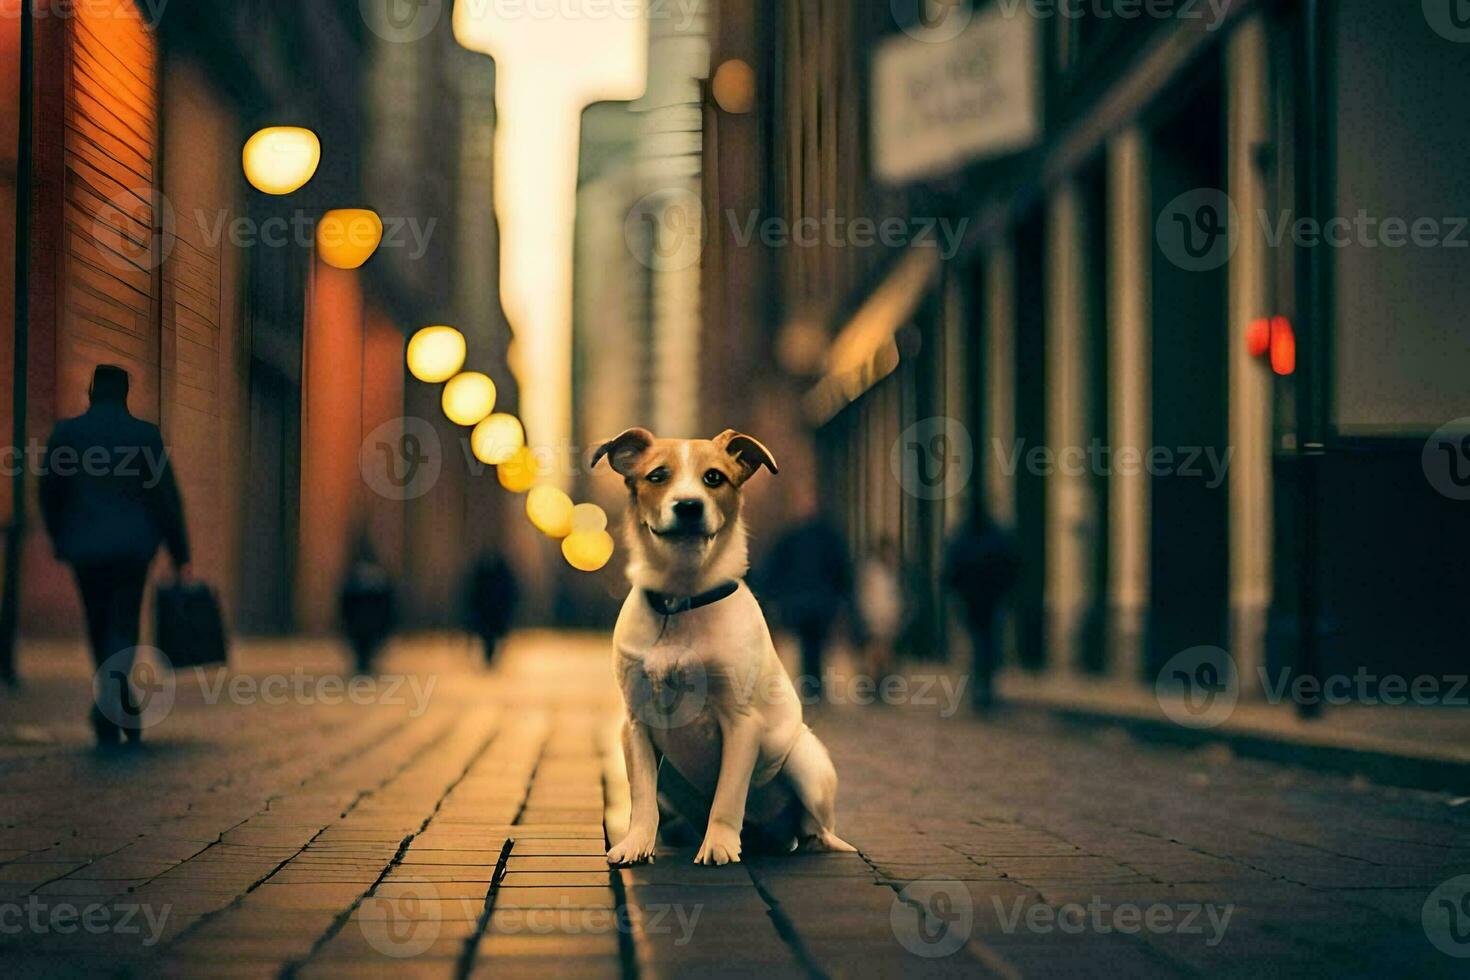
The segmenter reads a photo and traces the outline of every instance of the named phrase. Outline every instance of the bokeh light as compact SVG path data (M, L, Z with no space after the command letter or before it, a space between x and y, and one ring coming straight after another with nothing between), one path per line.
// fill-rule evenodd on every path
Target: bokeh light
M359 268L373 255L382 239L383 229L382 221L374 211L367 209L335 209L327 212L318 224L316 238L318 253L324 262L335 268L347 270Z
M608 523L607 513L597 504L584 502L576 505L573 510L572 517L572 527L574 532L589 532L606 530Z
M509 460L497 465L497 477L502 487L513 493L523 493L528 491L534 486L539 474L539 467L533 449L524 445L514 453Z
M488 376L478 372L463 372L450 379L445 385L441 399L443 410L450 421L463 426L475 426L493 411L496 398L496 387Z
M461 370L467 355L467 345L464 336L456 329L449 326L437 325L422 328L415 333L408 344L406 356L408 368L414 377L424 382L435 383L447 381Z
M319 139L311 130L298 127L278 126L261 129L250 137L245 144L242 153L242 165L248 181L261 192L274 195L289 194L306 184L315 173L320 162L321 148Z
M610 559L614 551L614 540L605 530L583 531L578 530L568 535L563 541L561 546L564 558L573 567L582 572L594 572L604 567Z
M534 488L528 493L526 506L527 514L533 525L543 533L552 538L564 538L572 532L572 518L573 504L569 496L558 488L542 485Z
M525 444L524 428L516 417L507 413L493 413L476 425L471 435L471 450L475 458L486 464L497 465L509 461Z
M716 102L726 113L737 114L749 113L754 106L756 81L754 71L748 63L739 59L730 59L720 64L713 75L712 90Z

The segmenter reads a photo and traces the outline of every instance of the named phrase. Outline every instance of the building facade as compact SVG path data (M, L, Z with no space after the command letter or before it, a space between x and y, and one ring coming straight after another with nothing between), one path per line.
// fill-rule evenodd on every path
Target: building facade
M401 582L407 623L433 626L457 620L462 570L479 548L517 548L507 527L510 499L464 449L465 435L443 420L435 392L405 377L406 336L428 323L455 323L470 339L471 365L496 377L501 409L515 411L516 387L504 365L509 333L499 309L497 235L490 199L494 64L455 45L447 17L422 41L383 38L365 24L358 4L72 4L7 2L0 40L6 54L0 88L0 220L3 371L23 365L22 379L8 373L0 424L13 425L13 404L23 407L25 441L42 444L55 420L85 410L88 379L97 362L121 363L132 374L131 410L161 426L181 483L200 576L220 589L231 623L247 633L334 629L337 592L350 557L366 542ZM8 529L21 555L6 578L27 633L76 632L80 614L68 574L52 557L34 508L35 474L29 470L4 490ZM258 127L304 125L318 134L324 151L315 177L301 190L276 198L250 188L240 167L241 146ZM355 271L332 268L315 252L314 227L325 210L370 207L384 219L385 239L368 263ZM378 477L401 465L407 431L427 424L438 478L408 492ZM31 270L23 283L13 277L17 248ZM21 486L26 506L16 509L12 486Z
M802 403L816 436L827 508L842 517L858 552L891 535L928 590L918 598L936 625L946 616L939 580L942 541L964 519L986 513L1012 531L1023 562L1006 629L1009 661L1030 669L1152 682L1172 659L1203 647L1227 652L1248 694L1287 674L1441 674L1460 662L1455 631L1440 614L1464 581L1451 567L1470 535L1453 465L1465 393L1446 373L1463 367L1467 351L1454 309L1465 287L1466 253L1441 237L1466 199L1463 175L1442 166L1463 144L1465 102L1434 78L1463 77L1465 46L1417 5L1290 2L1227 2L1205 17L1170 4L1128 17L1108 5L761 4L753 27L765 92L754 158L769 160L776 184L764 199L793 220L831 211L903 224L913 241L856 247L852 226L812 247L777 246L757 278L768 292L769 330L820 337Z

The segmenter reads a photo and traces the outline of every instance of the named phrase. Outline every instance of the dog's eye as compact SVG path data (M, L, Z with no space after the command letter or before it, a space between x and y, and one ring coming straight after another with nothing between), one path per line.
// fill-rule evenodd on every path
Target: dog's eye
M651 483L657 484L665 482L669 477L669 472L667 468L663 467L659 467L649 473L646 477L647 481Z
M711 469L704 474L703 481L706 485L712 488L722 485L726 480L725 475L720 471L716 469Z

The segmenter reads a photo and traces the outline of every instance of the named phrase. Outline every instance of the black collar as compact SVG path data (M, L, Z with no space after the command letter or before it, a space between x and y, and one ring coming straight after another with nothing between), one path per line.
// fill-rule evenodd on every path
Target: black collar
M644 597L655 612L660 615L669 616L706 606L727 598L737 592L740 585L740 581L733 580L722 583L711 589L693 596L683 596L643 589Z

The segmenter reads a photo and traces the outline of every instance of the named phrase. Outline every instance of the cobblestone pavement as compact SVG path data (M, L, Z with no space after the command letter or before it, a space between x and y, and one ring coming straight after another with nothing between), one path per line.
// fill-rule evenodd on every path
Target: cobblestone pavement
M898 705L854 706L864 693L845 684L808 719L832 750L842 781L839 830L862 854L755 858L718 869L692 865L693 848L664 848L653 866L609 872L603 823L623 820L626 796L612 734L617 709L603 637L533 634L515 638L494 672L482 672L461 642L421 640L395 652L382 680L353 689L333 680L341 658L320 644L249 646L230 684L180 673L169 712L141 751L98 755L86 746L78 650L30 662L32 685L0 701L0 974L7 976L709 976L873 976L1466 975L1469 936L1470 808L1457 799L1353 783L1204 750L1188 753L1073 732L1006 715L984 724L950 713L953 691L917 673Z

